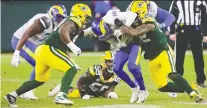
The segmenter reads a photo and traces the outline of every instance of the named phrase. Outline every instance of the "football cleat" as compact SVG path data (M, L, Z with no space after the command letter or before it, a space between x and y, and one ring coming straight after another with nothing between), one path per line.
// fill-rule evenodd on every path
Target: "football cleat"
M59 92L55 98L54 101L56 104L70 105L73 105L75 103L72 101L68 100L67 95L67 94L63 92Z
M173 98L177 98L177 93L174 92L170 92L169 91L168 96Z
M35 96L33 92L33 90L31 90L19 96L19 98L23 99L32 100L37 100L39 98Z
M146 100L149 94L147 90L140 90L138 97L138 99L137 103L144 103Z
M202 101L203 101L202 95L201 97L196 91L194 91L190 93L190 97L197 103L201 102Z
M16 104L16 99L17 101L16 97L12 96L14 95L8 94L3 98L8 102L8 105L13 108L17 108L19 106L17 105Z
M132 93L130 101L130 103L136 102L139 97L138 98L139 92L139 88L137 86L136 88L132 88Z

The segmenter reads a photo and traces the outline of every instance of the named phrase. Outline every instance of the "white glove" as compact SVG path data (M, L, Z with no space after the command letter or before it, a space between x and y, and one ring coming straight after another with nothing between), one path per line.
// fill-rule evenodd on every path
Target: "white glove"
M118 99L118 97L116 93L114 92L109 92L108 94L108 98L117 99Z
M119 37L123 35L124 34L120 29L116 29L115 31L114 29L114 36Z
M90 95L87 95L87 94L83 96L82 99L86 100L90 99Z
M14 67L18 67L18 66L20 62L20 56L19 58L20 51L16 50L15 51L12 58L11 63L12 66Z
M67 45L76 56L79 56L81 53L81 49L78 47L72 42L71 42L68 44Z

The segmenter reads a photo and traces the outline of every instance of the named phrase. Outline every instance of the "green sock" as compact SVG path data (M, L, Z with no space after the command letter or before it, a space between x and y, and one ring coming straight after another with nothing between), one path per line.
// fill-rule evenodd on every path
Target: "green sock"
M189 94L194 90L192 88L188 83L182 76L177 73L170 73L168 76L170 79L174 81L174 83L175 83L181 88Z
M159 89L159 91L164 92L173 92L180 93L184 93L184 90L181 88L176 84L172 82L167 82L169 83L165 86Z
M26 92L38 87L42 85L43 84L45 83L43 82L39 82L35 80L32 80L24 82L22 86L19 87L16 91L17 95L20 96L22 94L26 93Z
M62 78L61 82L61 86L60 91L66 93L68 93L68 90L77 72L77 69L74 67L71 68L65 72L64 76Z

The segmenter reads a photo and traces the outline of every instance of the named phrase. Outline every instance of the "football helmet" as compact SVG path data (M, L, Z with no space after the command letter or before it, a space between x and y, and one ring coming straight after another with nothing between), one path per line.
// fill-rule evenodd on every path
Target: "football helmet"
M110 35L114 34L113 33L109 26L102 20L95 20L92 24L92 31L95 36L99 38L99 40L103 41L108 39L109 37L110 39Z
M114 57L114 53L111 51L105 51L104 55L101 57L101 64L103 68L106 68L109 73L113 73L113 65ZM108 62L110 63L107 63Z
M147 14L148 12L148 8L149 0L135 0L131 2L127 9L127 11L130 11L138 14L138 18L140 19L144 18Z
M80 3L76 4L74 4L71 9L70 12L70 16L75 17L79 19L83 25L85 25L90 22L91 16L92 18L92 15L90 7L84 4Z
M67 11L64 5L60 4L55 5L51 6L48 12L49 15L53 22L57 23L58 24L64 19L67 17Z

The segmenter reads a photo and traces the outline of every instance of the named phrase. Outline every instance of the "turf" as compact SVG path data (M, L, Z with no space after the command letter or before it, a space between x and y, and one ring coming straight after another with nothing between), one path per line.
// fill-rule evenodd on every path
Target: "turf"
M163 108L200 108L207 108L207 104L196 104L185 94L178 94L178 98L172 98L168 97L167 93L162 93L157 90L151 79L149 72L148 65L147 61L142 59L141 62L142 70L146 86L150 94L147 100L143 105L151 105L160 106ZM7 102L3 98L4 95L14 90L22 84L26 80L28 80L32 68L27 62L22 59L19 67L15 68L10 65L12 54L2 54L1 57L1 107L4 108L8 107ZM17 103L20 108L64 108L67 106L58 105L54 104L53 101L54 97L47 97L48 91L60 82L63 73L53 70L51 74L50 80L42 86L36 89L35 93L40 99L35 101L30 100L26 100L18 99ZM117 87L115 91L118 93L119 99L112 100L114 99L94 98L89 100L75 99L71 99L75 103L72 107L96 106L100 105L123 104L129 104L129 100L131 95L131 89L122 81ZM83 71L79 71L75 78L72 85L75 86L78 78L81 74L85 72L90 65L95 64L100 64L100 57L103 53L84 53L78 57L73 57L74 61L83 69ZM191 54L186 56L185 63L185 72L184 76L190 83L195 82L196 77L194 70L194 62ZM200 88L200 91L205 99L207 100L207 89ZM204 55L205 66L207 66L207 54ZM204 71L207 72L207 67ZM127 70L126 66L124 70Z

